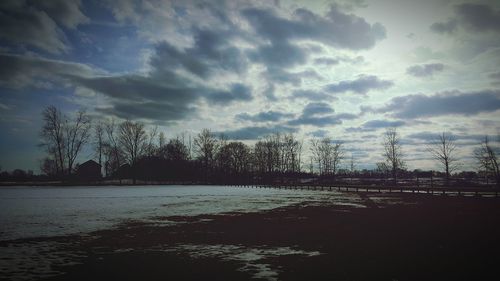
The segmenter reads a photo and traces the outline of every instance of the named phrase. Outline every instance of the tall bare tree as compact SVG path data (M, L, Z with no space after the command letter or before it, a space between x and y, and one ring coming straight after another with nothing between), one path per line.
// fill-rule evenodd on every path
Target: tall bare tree
M251 158L250 160L251 155L249 147L241 142L227 142L221 146L217 154L218 165L221 172L222 172L226 175L240 175L248 171L250 166Z
M97 157L98 162L102 169L103 165L103 157L105 154L105 140L104 136L105 132L104 124L100 121L98 123L94 125L93 145L94 149L95 157Z
M104 126L106 134L105 149L106 161L105 165L106 175L112 175L122 164L122 154L120 148L117 130L117 126L114 120L112 118L110 121L106 122Z
M455 139L452 135L442 132L433 142L429 144L427 149L431 153L433 158L437 161L442 164L446 174L446 181L447 185L449 184L450 174L454 171L458 169L458 160L455 154L456 146Z
M400 137L396 129L394 128L390 128L385 131L383 143L384 149L384 153L383 155L388 166L391 171L394 182L397 183L397 178L398 170L402 169L406 166L403 159L404 153L403 155Z
M84 110L81 110L76 113L75 120L71 120L66 118L65 123L64 129L65 133L67 168L68 168L68 174L71 174L73 169L74 163L76 160L83 147L88 141L91 135L90 131L91 129L91 119Z
M217 153L219 146L218 141L215 135L208 129L203 129L196 137L194 140L194 144L197 155L202 164L205 175L205 180L207 180L209 173L214 169L215 156Z
M135 165L137 161L144 153L146 149L147 143L147 135L144 124L139 122L133 122L128 120L119 125L119 143L125 159L131 167L133 172L133 183L136 184Z
M341 142L332 143L331 167L331 174L334 178L335 177L342 161L344 158L344 152L343 147Z
M284 172L300 172L300 164L302 147L302 143L296 139L294 135L291 133L289 134L285 134L283 137L281 146L282 160L283 169L281 170Z
M351 183L352 181L352 179L356 171L356 167L357 165L356 160L353 153L351 153L351 156L349 160L349 172Z
M162 155L163 155L165 159L176 162L183 161L187 161L189 158L188 152L188 148L186 146L179 138L175 138L175 139L168 140L170 141L161 149Z
M322 154L323 154L321 150L321 143L320 139L314 138L310 140L310 149L312 157L311 158L311 171L313 171L313 162L317 162L318 171L319 175L323 175L323 163L322 158L323 160Z
M54 162L54 165L56 169L56 173L60 175L64 173L65 169L65 149L64 126L64 119L63 115L60 110L55 107L51 105L44 109L42 113L42 118L44 122L43 126L40 133L42 140L41 146L44 146Z
M90 118L85 111L78 111L75 116L74 120L69 118L61 113L61 111L54 106L48 106L42 113L44 124L41 131L42 145L46 147L47 151L55 162L55 166L58 174L62 174L67 173L68 175L72 173L74 164L83 147L88 141L90 137L91 122Z
M326 137L321 139L311 139L311 151L315 160L318 164L319 174L322 175L335 176L340 166L340 164L344 157L344 152L343 148L342 143L338 142L333 142L330 138Z
M499 145L500 141L500 135L499 135L497 144L490 142L488 136L485 136L484 140L481 142L480 147L476 149L474 153L479 165L479 168L485 172L493 174L496 180L497 187L500 187L500 176L499 161L498 156L500 153L500 149Z
M153 156L157 153L158 149L158 146L155 144L157 135L158 135L158 128L156 125L155 127L147 133L147 140L145 146L145 154L148 156Z

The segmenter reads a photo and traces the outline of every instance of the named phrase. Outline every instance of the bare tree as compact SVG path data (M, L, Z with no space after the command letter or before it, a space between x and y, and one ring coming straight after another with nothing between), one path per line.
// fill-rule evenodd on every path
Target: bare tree
M331 143L332 148L331 163L331 174L334 178L335 177L340 166L341 162L344 158L344 152L343 147L341 142L337 142L335 143Z
M485 136L484 140L480 143L480 148L476 149L474 153L479 165L479 168L487 173L493 174L496 180L497 187L500 187L500 173L498 157L499 153L499 148L498 144L492 144L489 140L488 136ZM498 141L500 144L500 135Z
M42 113L42 118L44 122L43 126L40 133L42 140L41 146L44 146L54 162L54 165L56 169L56 173L60 175L64 173L65 167L65 145L63 117L62 113L56 107L51 105L44 109Z
M318 167L318 171L319 175L323 175L323 165L322 158L321 143L319 139L314 138L310 140L310 144L311 144L310 148L312 156L311 159L311 171L313 171L313 162L316 162Z
M84 146L88 141L90 137L91 124L91 120L84 110L76 112L76 116L74 121L66 119L64 128L65 134L67 167L68 169L68 174L72 173L74 163L78 155Z
M128 120L119 125L119 143L125 159L131 167L133 172L133 183L136 184L135 165L138 159L144 154L147 144L147 134L145 130L145 124L138 122L133 122Z
M54 159L47 157L40 161L40 170L45 174L49 176L56 176L58 173L58 168Z
M105 131L103 123L99 121L94 127L94 136L93 144L95 155L95 157L97 157L99 165L101 165L101 169L103 167L103 163L102 159L105 154L105 142L104 135Z
M154 156L156 153L158 149L158 148L155 143L155 140L157 136L158 132L158 128L156 125L152 130L151 129L147 135L147 141L145 145L145 154L148 156Z
M249 171L251 157L250 148L246 145L241 142L226 142L225 145L221 146L217 154L218 165L221 171L226 175L240 175L244 173Z
M43 140L41 145L44 146L54 162L58 174L72 173L74 163L83 147L88 141L90 137L91 121L89 116L83 111L77 111L74 121L63 115L55 106L48 106L42 113L44 124L40 134Z
M197 136L194 140L194 144L195 148L198 158L201 162L204 170L205 175L205 179L207 181L208 173L212 171L214 164L216 154L218 150L219 146L218 142L214 134L208 129L203 129Z
M283 169L281 170L284 172L300 172L300 161L301 155L302 143L298 141L292 133L289 134L285 134L283 137L281 146L282 160Z
M187 161L189 158L188 152L188 148L185 145L179 138L174 138L176 139L172 139L160 150L162 151L162 155L164 155L165 159L176 162L183 161Z
M344 152L343 148L342 143L338 142L333 142L330 138L326 137L321 139L311 139L311 150L314 160L318 163L319 175L327 175L335 177L336 174L344 157Z
M403 169L405 165L403 159L403 155L400 137L396 129L394 128L390 128L385 131L383 144L384 148L384 153L383 155L388 166L391 171L394 182L397 183L397 176L398 170Z
M349 167L350 181L352 182L353 175L355 174L356 168L356 160L353 153L351 153L351 156L349 162Z
M447 186L449 183L450 174L454 171L458 169L457 159L455 156L456 145L455 140L453 136L444 132L436 138L437 139L430 143L427 149L432 155L434 159L443 165L446 175L446 180Z
M120 149L118 137L117 132L117 127L113 119L106 123L105 122L105 127L106 135L107 139L105 143L105 148L106 161L105 165L106 175L110 175L117 170L122 164L122 154Z
M356 160L353 153L351 153L351 156L349 162L349 170L351 174L355 174L354 173L356 169L357 163L356 165Z
M376 171L384 176L384 177L388 175L390 171L390 167L388 166L386 162L377 162L376 165Z

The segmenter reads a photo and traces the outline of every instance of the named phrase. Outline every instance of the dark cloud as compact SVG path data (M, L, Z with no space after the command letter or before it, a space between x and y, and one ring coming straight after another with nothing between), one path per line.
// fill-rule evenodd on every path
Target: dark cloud
M304 107L302 113L298 118L288 121L287 124L291 126L310 125L318 127L322 127L335 125L342 124L343 120L349 120L356 119L358 116L354 114L347 113L335 114L329 114L334 112L334 109L327 104L322 102L316 102L314 103L310 103Z
M364 58L361 56L352 57L346 56L338 56L336 57L322 57L314 59L314 63L318 65L322 65L331 66L336 65L342 62L345 63L355 64L360 63L364 61Z
M316 71L312 70L306 70L299 72L289 72L280 68L275 67L271 67L262 74L266 79L277 83L284 84L290 84L294 86L300 86L303 80L308 79L323 80L323 77L319 75Z
M289 99L305 99L313 101L330 101L337 100L337 98L327 93L322 91L308 90L294 90L291 95Z
M209 75L210 69L208 62L205 62L196 57L189 54L189 51L182 51L173 46L167 42L162 42L156 46L155 50L155 54L150 61L150 65L155 68L155 71L162 72L166 70L169 71L173 68L182 67L188 71L198 76L202 77L206 77Z
M147 119L159 121L176 121L190 117L196 117L192 114L196 112L194 108L185 104L176 104L157 102L145 101L147 102L119 102L119 101L110 107L100 108L95 109L99 112L116 116L125 119Z
M345 120L352 120L358 118L360 115L348 113L339 113L341 114L336 114L336 116L338 119Z
M453 33L460 26L470 31L481 32L489 31L500 32L500 11L494 9L490 6L482 4L466 3L454 6L455 16L444 22L433 23L430 29L438 33Z
M63 31L58 25L68 28L74 28L81 23L88 22L88 18L81 12L80 1L73 1L55 0L53 1L0 1L0 37L9 42L23 46L31 46L55 54L67 52L69 48L67 45L65 35Z
M484 91L463 93L459 91L454 91L438 93L430 96L419 94L397 97L390 100L388 104L379 108L370 110L379 113L389 113L393 116L398 118L409 119L425 117L430 117L454 114L467 116L474 115L484 112L493 112L500 109L500 91L490 90L482 90Z
M469 3L466 3L456 6L456 13L460 18L461 22L465 27L475 31L493 31L500 32L500 12L487 5Z
M449 34L454 32L457 29L458 25L457 21L452 19L445 22L441 22L433 23L430 27L431 30L437 33L445 34Z
M375 131L379 129L386 128L390 128L402 126L406 124L404 121L398 120L393 121L385 120L372 120L366 122L359 127L351 127L346 129L345 131L348 132L366 132Z
M202 100L206 101L209 105L221 106L240 101L249 101L253 99L252 90L249 86L239 83L223 84L217 88L210 87L205 83L198 82L189 75L185 75L186 71L201 78L209 78L218 71L245 72L246 63L238 49L230 44L230 40L235 37L236 31L226 31L218 29L207 29L191 28L194 42L192 47L179 49L165 41L155 45L155 52L149 61L152 70L146 75L128 75L81 77L77 75L69 75L70 79L78 85L103 94L111 99L111 106L101 110L120 117L127 116L133 116L139 118L153 119L157 121L175 121L195 112L197 103ZM162 107L167 112L162 112Z
M295 40L311 40L321 42L337 48L341 48L354 50L369 49L373 47L377 41L385 38L385 29L381 24L377 23L372 25L368 23L362 18L352 14L346 14L339 10L336 5L332 5L325 18L308 10L303 8L295 10L291 19L287 19L276 15L273 11L256 8L249 8L242 11L242 15L247 19L256 32L257 35L266 39L267 43L260 45L257 50L248 53L252 60L263 63L268 66L291 66L303 63L307 60L308 50L291 42Z
M440 63L433 63L431 64L415 65L407 68L406 73L413 76L418 77L432 77L436 72L440 72L444 70L444 65Z
M156 72L170 71L174 68L182 68L202 78L207 78L218 71L231 71L239 73L244 73L247 66L246 60L243 53L237 48L231 45L230 40L236 36L235 32L221 30L193 29L194 46L180 50L169 43L164 41L158 44L155 49L155 55L151 58L150 63Z
M62 53L68 50L63 36L57 25L45 12L34 9L26 9L22 7L18 9L7 9L4 4L0 4L0 32L0 37L15 44L32 46L46 51L52 53Z
M236 115L236 119L243 121L262 122L276 122L281 120L285 118L289 118L294 116L294 114L275 111L264 111L266 112L262 112L252 115L247 113L243 113Z
M264 64L267 66L280 67L285 67L292 66L298 64L304 64L307 60L307 52L301 48L295 45L289 43L285 41L280 41L275 43L267 45L260 46L256 51L249 51L248 54L249 57L252 61Z
M380 79L376 76L370 75L360 75L357 79L353 80L348 80L337 83L330 84L325 86L323 90L333 93L351 92L363 95L367 93L371 90L381 90L388 89L394 85L393 81Z
M231 139L240 140L255 140L270 134L279 133L294 133L298 131L298 129L292 127L282 126L276 126L272 127L268 126L263 127L255 126L249 126L251 127L246 127L234 130L230 130L222 132L218 132L217 134L222 133Z
M251 92L251 88L243 84L239 83L235 83L231 85L229 92L228 90L220 91L212 91L206 94L205 93L205 98L210 102L214 104L220 104L225 105L237 101L249 101L253 99L252 93Z
M12 88L20 88L31 87L44 88L51 87L50 83L57 82L63 82L65 75L75 75L81 77L88 77L96 73L92 68L84 64L48 59L32 56L28 56L4 54L0 54L0 85Z
M320 58L316 58L314 61L315 64L324 65L330 66L339 64L339 60L335 58L322 57Z
M193 84L186 81L172 73L170 77L170 81L160 81L147 77L136 75L105 77L96 77L90 78L72 77L73 81L77 84L101 93L113 99L112 102L113 106L102 111L114 114L119 117L128 116L133 116L143 118L161 118L154 120L165 121L177 120L182 117L195 113L193 104L202 99L213 105L226 105L233 102L242 101L247 101L252 99L251 91L249 87L238 83L232 84L229 90L220 90L199 86L189 86ZM167 111L171 110L171 112L160 113L162 108Z
M288 122L286 123L291 126L310 125L318 127L332 126L335 125L342 124L342 120L336 116L335 115L319 116L308 116L302 115L296 119L295 119Z
M263 92L263 94L269 101L273 101L273 102L278 100L275 94L275 86L273 84L269 84L265 89Z
M32 1L31 3L35 6L44 11L59 24L67 28L74 29L79 25L90 21L88 17L83 14L80 0L66 1L68 0L51 0L49 1Z
M200 89L187 87L173 86L169 83L161 82L147 77L136 75L127 75L123 76L95 77L90 78L71 77L77 84L98 92L120 101L145 102L143 101L164 103L168 102L172 104L183 104L191 102L201 97ZM208 93L207 89L201 89L204 93Z
M302 114L306 116L310 116L326 114L333 113L334 109L328 104L323 102L314 102L306 105L303 110Z

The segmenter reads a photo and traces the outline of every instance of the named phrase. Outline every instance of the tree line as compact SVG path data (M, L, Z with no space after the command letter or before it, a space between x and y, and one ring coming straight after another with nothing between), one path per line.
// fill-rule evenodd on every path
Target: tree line
M319 177L322 181L335 181L338 174L355 173L358 159L346 157L346 150L343 143L329 138L314 138L310 140L310 156L307 160L303 159L304 142L291 133L285 134L277 133L264 137L251 146L242 142L229 140L224 134L217 135L208 129L204 129L194 137L183 135L167 140L163 132L158 132L157 127L148 129L144 123L128 120L118 123L114 120L92 122L90 116L84 111L79 111L70 117L64 114L54 106L49 106L42 111L43 125L40 132L41 140L40 147L44 149L47 155L41 163L41 171L53 177L70 179L76 170L75 161L86 146L90 146L94 154L94 158L103 168L105 178L127 178L147 180L164 180L211 183L256 181L265 182L281 181L306 175ZM376 171L381 174L388 174L396 184L399 176L405 173L406 167L400 133L394 128L390 128L383 134L383 162L377 163ZM441 166L447 182L459 166L456 141L452 135L443 132L436 136L435 141L427 144L427 151ZM499 183L500 175L498 161L500 137L497 142L491 142L486 136L474 151L474 156L477 161L479 170L491 176Z

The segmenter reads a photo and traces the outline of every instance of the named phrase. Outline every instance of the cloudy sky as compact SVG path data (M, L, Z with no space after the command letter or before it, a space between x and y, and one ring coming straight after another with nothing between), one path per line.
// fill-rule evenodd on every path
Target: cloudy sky
M454 135L460 147L462 169L474 169L472 151L484 134L496 135L500 129L500 1L494 1L409 0L305 1L171 1L167 0L77 1L4 1L0 3L0 164L4 170L20 168L37 170L43 152L38 149L41 110L48 105L55 105L69 114L83 107L96 118L134 119L158 127L170 138L185 131L195 133L204 128L225 133L232 138L250 142L272 132L294 132L302 139L327 136L344 142L346 149L356 157L359 167L371 167L382 159L382 135L387 127L397 127L402 136L408 168L438 168L426 151L425 145L443 130ZM83 158L91 157L90 152L85 152Z

